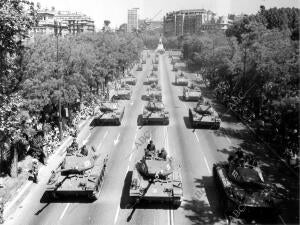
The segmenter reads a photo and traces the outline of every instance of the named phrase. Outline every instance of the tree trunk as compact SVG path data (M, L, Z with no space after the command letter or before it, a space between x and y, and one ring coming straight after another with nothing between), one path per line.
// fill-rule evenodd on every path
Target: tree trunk
M17 145L13 145L13 156L11 164L11 167L10 174L12 178L16 178L18 174L18 158Z

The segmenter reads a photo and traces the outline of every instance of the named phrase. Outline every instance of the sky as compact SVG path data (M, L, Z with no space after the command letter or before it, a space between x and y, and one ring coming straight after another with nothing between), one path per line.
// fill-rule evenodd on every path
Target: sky
M275 7L295 7L300 8L300 0L110 0L106 1L102 0L31 0L36 3L40 2L42 8L50 8L54 6L56 10L66 10L76 12L81 12L89 16L95 20L96 29L102 29L104 20L111 20L111 28L115 28L127 22L127 10L131 8L139 8L140 19L143 19L162 20L163 16L168 12L184 9L205 9L210 10L216 13L220 16L227 15L230 13L237 14L243 13L248 14L255 13L259 10L259 6L263 4L266 8Z

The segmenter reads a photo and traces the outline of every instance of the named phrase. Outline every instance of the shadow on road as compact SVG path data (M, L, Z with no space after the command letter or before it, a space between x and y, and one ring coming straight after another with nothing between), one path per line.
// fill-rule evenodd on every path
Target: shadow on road
M222 210L220 208L219 199L217 198L215 185L213 181L213 177L204 177L201 179L195 179L196 186L198 189L193 199L191 200L185 200L182 208L187 211L188 211L186 217L191 221L193 225L205 224L209 225L219 223L224 221ZM202 199L206 196L209 204Z
M43 195L40 200L40 203L49 203L47 204L54 203L90 203L95 201L90 199L83 193L79 194L81 195L76 195L75 191L73 194L70 190L70 193L67 195L63 195L57 194L54 196L52 191L45 191Z

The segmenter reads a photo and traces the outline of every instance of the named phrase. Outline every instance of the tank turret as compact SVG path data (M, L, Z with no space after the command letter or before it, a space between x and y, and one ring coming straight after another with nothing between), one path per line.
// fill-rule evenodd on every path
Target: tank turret
M135 202L139 202L142 200L152 202L158 201L159 202L171 202L174 206L178 207L180 206L183 194L181 173L179 166L175 165L174 159L167 157L166 149L162 149L159 151L154 151L150 153L148 150L145 150L145 156L138 162L136 164L133 172L130 189L130 194L131 200Z

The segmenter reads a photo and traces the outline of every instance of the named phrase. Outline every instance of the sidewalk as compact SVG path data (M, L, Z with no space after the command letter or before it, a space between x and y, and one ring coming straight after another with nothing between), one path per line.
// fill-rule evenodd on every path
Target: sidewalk
M48 159L48 164L45 166L41 165L40 167L39 174L39 184L46 182L46 181L49 177L52 170L54 170L64 154L64 153L66 149L71 143L73 138L69 136L62 140L59 146L54 152ZM19 189L15 192L17 194L5 204L4 211L4 218L8 218L16 209L21 202L25 199L27 195L30 191L30 187L33 185L37 185L32 183L32 181L26 180ZM84 135L84 130L80 130L90 123L92 118L89 116L84 120L83 120L78 124L78 128L80 131L78 135L78 142L81 143L83 138L79 137Z

